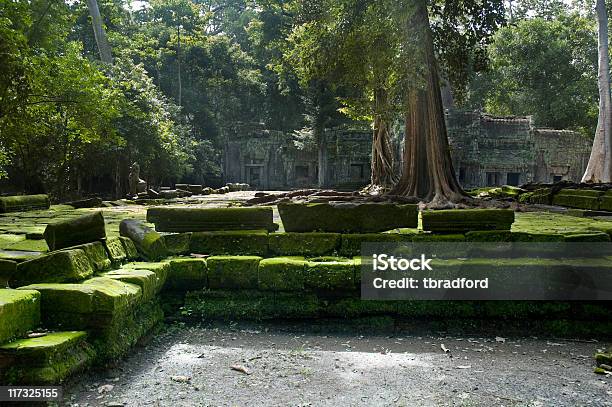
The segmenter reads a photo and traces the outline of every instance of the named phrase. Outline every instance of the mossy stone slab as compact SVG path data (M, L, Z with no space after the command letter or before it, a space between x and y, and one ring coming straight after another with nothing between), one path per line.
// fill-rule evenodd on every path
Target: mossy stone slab
M190 243L192 232L185 232L183 233L178 233L166 234L162 236L164 242L169 254L174 255L185 255L190 254Z
M87 367L93 359L95 352L91 346L85 341L87 334L83 331L72 331L68 332L53 332L41 337L18 340L0 347L0 364L7 366L3 379L12 384L58 384L73 374Z
M142 291L142 301L149 301L155 298L156 295L160 292L163 287L164 283L153 271L125 268L121 268L123 269L113 270L105 273L101 276L136 285L140 287Z
M304 277L306 262L303 257L277 257L264 259L259 262L258 273L259 290L280 291L298 291L304 289Z
M295 233L290 232L286 233L273 233L269 235L269 250L271 254L279 256L319 256L328 254L332 254L339 249L340 243L340 234L336 233L325 233L317 232Z
M337 258L321 258L319 259L312 259L307 262L305 270L305 287L312 290L335 291L355 291L358 287L356 275L356 266L353 259Z
M45 252L49 251L47 243L43 240L36 240L26 239L6 246L6 250L20 251L41 252Z
M367 243L382 243L389 244L412 241L412 237L410 234L392 233L367 233L363 234L341 234L341 246L339 252L340 256L346 257L350 257L358 255L361 253L362 244Z
M51 250L56 250L94 241L101 239L106 237L105 221L101 210L95 212L75 217L65 220L61 220L48 224L44 232L45 239L48 245Z
M254 230L261 229L273 232L277 227L273 222L273 211L271 207L241 207L219 208L188 208L166 207L156 207L147 209L147 221L155 224L156 230L160 232L190 232L232 230Z
M80 249L73 249L69 250L54 252L44 256L23 262L18 264L16 271L9 283L12 287L17 287L30 284L39 283L59 283L76 282L81 281L92 276L93 270L91 263L84 250Z
M605 211L612 211L612 190L608 190L604 194L600 196L600 204L599 209Z
M208 273L208 287L216 289L256 289L258 286L258 265L262 258L257 256L212 256L207 259Z
M160 262L135 262L124 264L121 269L147 270L154 272L162 283L163 286L166 282L170 272L170 264L168 260Z
M111 238L108 238L103 241L109 258L114 266L117 266L127 261L128 257L124 243L120 237L115 237Z
M44 194L39 194L35 195L30 195L8 196L0 197L0 213L22 211L27 211L41 209L48 209L50 206L50 201L48 195Z
M416 205L408 204L404 205L381 203L279 203L278 208L285 232L316 232L359 233L380 232L400 228L415 228L418 224L418 209Z
M16 337L20 336L37 327L40 322L40 293L33 290L24 290L0 289L0 344L4 343Z
M494 230L510 230L515 218L514 211L507 209L451 209L449 210L427 210L422 212L422 224L423 230L439 233L463 233L471 231Z
M208 279L207 274L207 260L202 258L177 258L169 260L169 270L168 279L166 284L166 288L172 290L191 290L200 289L206 287Z
M0 234L0 249L6 249L12 245L16 243L20 242L26 239L26 236L23 234L13 234L3 233L5 234Z
M12 260L18 263L34 259L42 256L45 254L38 252L21 251L5 250L0 250L0 259L8 260Z
M588 189L563 189L554 195L552 202L555 205L573 208L596 210L600 209L600 202L599 198L603 195L603 191L592 190Z
M268 232L261 230L254 230L250 231L228 231L206 232L194 232L191 237L190 242L190 249L191 253L214 255L252 255L265 256L268 251Z

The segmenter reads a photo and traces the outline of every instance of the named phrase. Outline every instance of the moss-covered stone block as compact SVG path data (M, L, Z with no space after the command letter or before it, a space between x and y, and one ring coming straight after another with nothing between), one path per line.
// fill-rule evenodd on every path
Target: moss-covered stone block
M22 234L17 234L3 233L1 234L0 235L0 249L6 249L12 245L16 243L20 242L26 239L26 235Z
M301 255L308 256L318 256L332 254L340 247L340 234L336 233L321 233L317 232L295 233L273 233L269 235L269 250L271 254L282 256L297 256Z
M161 234L146 225L142 221L131 219L123 219L119 226L121 236L125 246L128 257L134 259L141 253L147 260L160 260L168 256L168 251L165 242Z
M304 275L306 263L304 257L276 257L264 259L259 262L258 275L258 281L259 289L263 290L278 291L294 291L303 290L304 286Z
M9 282L12 277L16 271L17 267L17 262L10 260L0 259L0 288L9 286Z
M610 236L606 233L602 232L592 232L590 233L572 233L564 235L564 241L569 242L611 242Z
M190 250L191 232L186 232L182 233L178 233L166 234L162 236L166 247L170 255L186 255L190 254Z
M126 260L129 261L138 260L140 257L138 250L134 242L134 241L129 238L121 236L119 239L120 239L122 243L125 250L126 256Z
M273 211L271 207L241 207L219 208L188 208L166 207L156 207L147 209L147 222L154 223L157 231L164 232L190 232L232 230L261 230L274 231L277 227L273 222Z
M164 261L162 262L136 262L128 263L122 266L122 269L145 270L151 271L155 273L157 277L160 281L163 286L166 282L168 278L170 271L170 261Z
M341 234L341 246L339 252L340 256L347 257L351 257L359 255L361 252L361 247L363 243L392 243L408 242L412 241L412 235L408 234L392 233L366 233L362 234Z
M0 346L0 370L4 373L2 378L5 383L18 384L33 384L42 385L59 384L71 375L85 368L92 362L95 352L91 346L85 341L87 334L82 331L72 331L70 332L55 332L36 338L22 339Z
M24 290L0 289L0 344L4 343L16 337L20 336L37 327L40 321L40 293L33 290Z
M169 273L166 288L172 290L195 290L203 288L207 286L208 275L207 263L206 259L200 258L178 258L169 260Z
M81 284L39 284L23 287L25 289L31 289L41 292L41 315L43 322L46 327L54 328L84 330L105 324L141 301L142 290L136 285L104 277L95 277Z
M495 230L491 231L470 231L465 234L465 240L468 242L508 242L512 241L512 233L509 231L498 231Z
M125 246L120 237L114 237L112 238L108 238L104 240L104 244L109 258L113 266L117 266L127 261L128 256Z
M93 275L93 268L91 263L84 250L80 249L70 249L72 250L59 251L51 253L47 255L23 262L17 265L17 269L9 283L13 288L35 283L64 283L81 281Z
M327 203L282 203L277 206L286 232L320 232L357 233L380 232L400 228L416 228L418 223L418 209L416 205L408 204L403 205L384 203L339 203L335 204Z
M249 291L205 290L197 292L190 292L186 294L184 307L186 315L195 320L209 320L213 319L230 320L242 319L253 320L310 318L317 318L319 311L319 300L315 294Z
M36 195L30 195L8 196L0 197L0 213L23 211L27 211L39 209L48 209L50 206L50 201L48 195L44 194L38 194Z
M531 194L527 199L528 202L533 204L550 205L552 204L553 197L553 193L552 188L542 188L534 190Z
M67 250L78 249L83 250L90 261L95 272L102 272L107 270L111 268L111 263L104 245L101 241L97 241L76 246L70 248Z
M440 233L463 233L471 231L498 230L510 230L514 220L514 211L507 209L452 209L450 210L428 210L422 212L422 220L423 230Z
M105 277L136 285L140 287L142 291L142 301L149 301L155 298L155 296L161 291L164 282L152 271L126 268L124 268L117 270L113 270L103 274L103 277Z
M564 235L560 233L542 233L520 232L512 232L511 238L513 242L561 242L565 241Z
M599 365L604 364L610 366L612 366L612 353L596 353L595 356L596 363Z
M305 274L305 287L312 290L321 291L353 291L357 290L358 286L356 275L357 272L355 263L353 259L339 258L315 258L309 260L306 265Z
M45 239L48 245L51 250L56 250L94 241L101 239L106 237L105 221L101 211L54 222L47 225L44 234Z
M600 204L599 209L603 211L612 211L612 190L608 190L604 194L600 196Z
M207 259L208 273L208 283L210 288L215 289L256 289L258 286L258 265L262 258L257 256L212 256Z
M554 205L583 209L598 210L600 206L600 196L603 195L603 191L592 190L588 189L563 189L555 194L552 201Z
M249 231L228 231L206 232L194 232L191 237L190 242L190 249L191 253L215 255L256 255L263 256L267 254L268 250L268 232L260 230L251 230Z

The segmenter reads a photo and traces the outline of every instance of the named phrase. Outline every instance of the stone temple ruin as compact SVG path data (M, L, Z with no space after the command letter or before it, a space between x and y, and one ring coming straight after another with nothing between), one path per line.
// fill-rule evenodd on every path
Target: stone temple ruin
M453 162L458 179L465 188L505 185L518 185L531 182L548 183L564 180L578 182L586 167L591 149L591 141L575 131L549 129L536 127L531 117L496 117L476 112L449 110L446 115ZM226 130L226 143L224 147L224 172L225 182L244 182L256 189L281 189L313 187L318 185L318 164L319 154L315 145L299 145L290 134L266 129L256 125L240 125ZM341 128L325 130L326 148L323 154L325 173L323 186L343 190L355 190L368 184L370 176L371 132L368 128ZM401 159L401 143L396 142L397 162Z

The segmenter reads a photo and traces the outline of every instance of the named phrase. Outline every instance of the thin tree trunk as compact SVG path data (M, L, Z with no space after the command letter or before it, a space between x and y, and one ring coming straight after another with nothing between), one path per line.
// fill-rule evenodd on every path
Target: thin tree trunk
M327 153L327 148L326 137L324 129L318 129L315 137L318 142L318 187L323 189L326 185L326 175Z
M433 207L446 207L467 197L456 179L451 159L441 95L438 68L434 53L433 41L425 0L420 0L415 6L414 16L408 28L422 46L423 81L408 93L408 111L406 115L406 123L403 170L402 176L391 194L414 196L421 198Z
M106 36L102 23L102 19L99 11L98 4L96 0L87 0L88 7L92 20L92 24L95 38L98 49L99 50L100 58L103 62L112 65L113 62L111 48Z
M181 69L181 43L180 28L180 24L177 28L177 35L178 39L177 48L177 53L178 75L178 106L181 106L182 100L182 90Z
M387 92L383 89L376 89L374 93L375 99L375 109L373 135L371 167L371 183L368 189L373 192L376 189L388 190L392 187L395 181L394 175L393 160L394 156L390 138L390 124L387 116L388 110L388 101Z
M590 157L586 170L582 178L582 182L612 182L612 106L610 88L610 73L608 43L608 19L606 7L604 0L597 0L596 7L598 22L598 53L599 57L598 68L599 108L598 121Z

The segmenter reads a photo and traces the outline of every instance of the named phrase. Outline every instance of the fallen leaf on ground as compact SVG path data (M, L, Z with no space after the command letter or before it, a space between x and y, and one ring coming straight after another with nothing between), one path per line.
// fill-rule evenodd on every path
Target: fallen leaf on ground
M97 392L100 394L108 393L114 389L114 385L110 384L106 384L99 387L98 386Z
M230 369L249 375L250 373L250 372L246 367L237 364L235 365L230 366Z
M505 343L506 339L502 337L496 336L495 339L496 342Z
M171 376L171 380L177 382L182 383L186 383L190 382L191 378L186 376L179 375L177 376Z
M471 367L471 365L459 365L455 367L458 369L470 369Z

